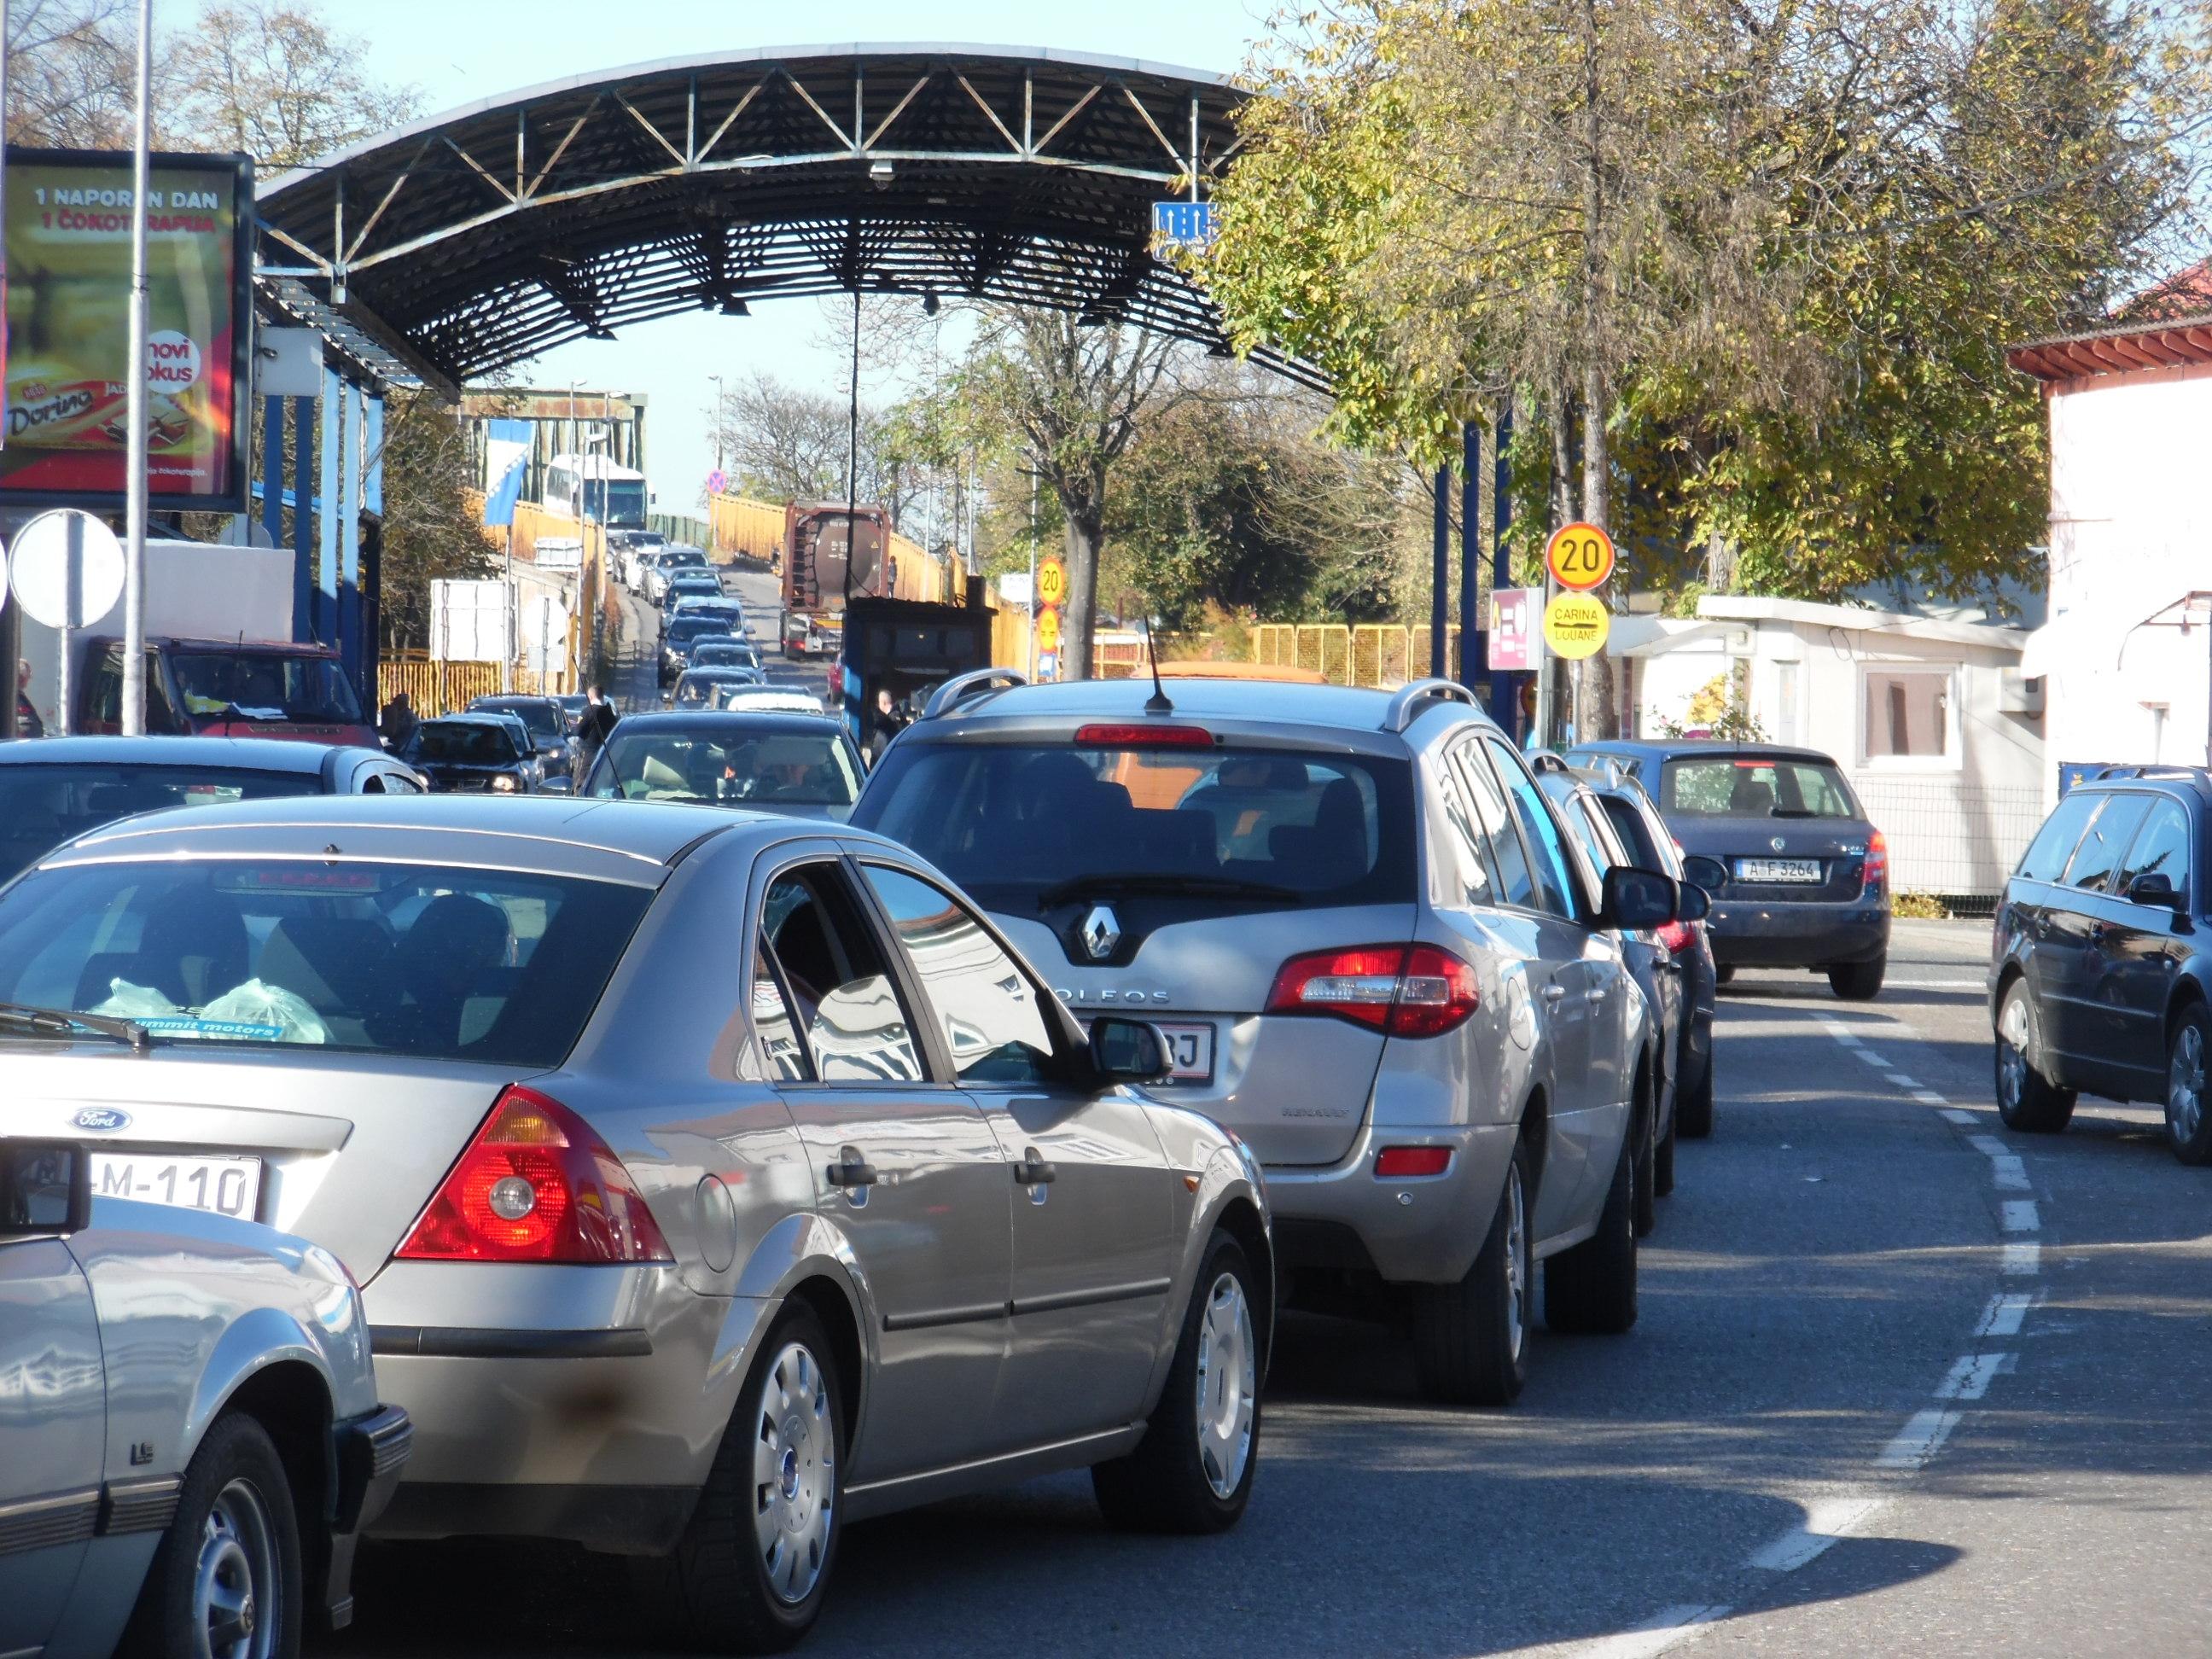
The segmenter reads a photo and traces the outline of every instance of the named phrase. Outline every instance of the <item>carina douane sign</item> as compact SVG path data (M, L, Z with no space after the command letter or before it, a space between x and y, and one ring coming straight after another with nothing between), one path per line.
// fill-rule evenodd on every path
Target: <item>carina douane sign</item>
M5 434L0 444L0 498L119 508L125 491L133 171L128 153L10 149L7 151ZM251 162L244 156L155 155L148 206L149 288L148 388L149 493L157 509L245 510L246 479L240 401L247 376L249 267L246 216L252 193Z

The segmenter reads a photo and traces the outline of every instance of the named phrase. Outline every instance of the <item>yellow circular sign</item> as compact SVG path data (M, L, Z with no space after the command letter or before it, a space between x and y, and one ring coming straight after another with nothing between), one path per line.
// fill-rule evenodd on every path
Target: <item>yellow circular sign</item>
M1038 614L1036 627L1037 648L1043 653L1057 652L1060 645L1061 631L1060 611L1056 609L1048 606Z
M1065 564L1056 557L1042 561L1037 568L1036 584L1037 602L1042 605L1056 606L1065 603L1067 589L1067 577Z
M1615 550L1608 534L1600 527L1579 521L1563 526L1552 536L1547 549L1547 567L1553 579L1564 588L1578 592L1591 590L1607 581L1615 565Z
M1547 604L1543 619L1547 645L1552 653L1562 658L1572 659L1589 657L1602 650L1609 633L1609 613L1601 602L1587 594L1571 592L1556 595Z

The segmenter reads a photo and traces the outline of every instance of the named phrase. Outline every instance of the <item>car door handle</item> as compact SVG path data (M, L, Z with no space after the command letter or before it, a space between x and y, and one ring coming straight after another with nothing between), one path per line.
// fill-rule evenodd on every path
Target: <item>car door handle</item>
M1604 988L1592 988L1585 993L1585 1000L1591 1004L1601 1004L1606 1000L1607 994Z
M874 1167L866 1162L856 1147L848 1146L841 1148L839 1161L826 1166L825 1178L830 1186L846 1188L858 1188L870 1187L878 1182L879 1176Z
M2088 939L2094 945L2101 945L2107 936L2108 930L2105 924L2099 922L2093 922L2088 930Z
M1565 994L1565 988L1556 983L1545 985L1542 993L1544 999L1548 1002L1556 1003L1563 1000Z
M1042 1158L1034 1146L1025 1148L1024 1158L1012 1166L1015 1183L1024 1187L1050 1183L1056 1179L1056 1165Z

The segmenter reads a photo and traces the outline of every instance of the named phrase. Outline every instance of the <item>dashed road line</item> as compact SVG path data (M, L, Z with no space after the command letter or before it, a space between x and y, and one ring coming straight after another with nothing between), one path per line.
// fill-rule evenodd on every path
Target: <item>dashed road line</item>
M1734 1610L1729 1606L1683 1604L1666 1608L1640 1626L1584 1644L1577 1650L1586 1659L1649 1659L1698 1635Z
M1978 1340L2014 1335L2021 1332L2027 1313L2034 1304L2034 1295L2029 1292L2005 1292L1994 1297L1986 1308L1974 1334Z
M2002 1204L2002 1227L2006 1232L2033 1232L2040 1231L2039 1209L2034 1200L2003 1200Z
M1918 1469L1933 1458L1948 1439L1962 1414L1957 1411L1932 1407L1916 1412L1876 1459L1876 1467L1887 1469Z
M1936 1392L1938 1400L1978 1401L1984 1397L1995 1376L2010 1373L2015 1367L2018 1356L2004 1352L1982 1352L1962 1357L1954 1364Z
M1961 1127L1972 1127L1978 1123L1979 1119L1974 1113L1954 1108L1947 1108L1940 1113L1947 1121Z
M2000 1270L2006 1276L2022 1276L2038 1274L2041 1268L2041 1245L2035 1243L2008 1243L2002 1246Z
M1864 1493L1850 1493L1814 1502L1808 1508L1805 1522L1753 1553L1746 1565L1755 1570L1777 1572L1793 1572L1817 1558L1882 1506L1886 1499Z

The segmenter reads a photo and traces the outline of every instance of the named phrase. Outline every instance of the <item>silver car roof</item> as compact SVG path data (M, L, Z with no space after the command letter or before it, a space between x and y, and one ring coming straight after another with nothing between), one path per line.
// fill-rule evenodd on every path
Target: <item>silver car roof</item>
M304 775L319 774L330 752L329 746L292 740L199 736L158 736L84 735L0 744L0 766L121 764L251 770ZM382 753L357 745L344 747L343 753L353 761Z

